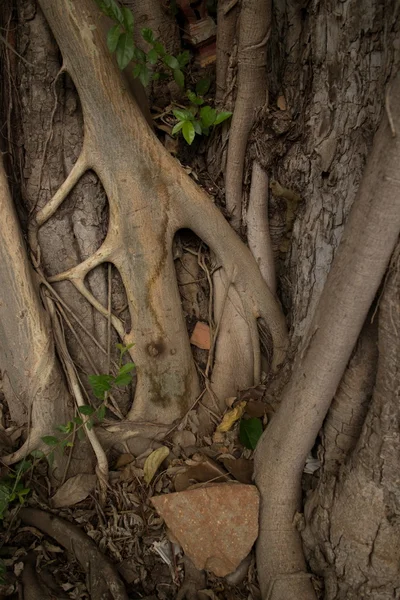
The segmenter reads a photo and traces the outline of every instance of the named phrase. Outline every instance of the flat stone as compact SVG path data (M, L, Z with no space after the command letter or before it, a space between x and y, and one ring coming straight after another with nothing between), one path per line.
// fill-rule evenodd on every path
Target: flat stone
M206 569L221 577L233 572L250 551L258 535L259 495L256 486L232 483L214 484L185 491L153 497L151 500L156 509L182 547L185 553L193 562L198 569Z

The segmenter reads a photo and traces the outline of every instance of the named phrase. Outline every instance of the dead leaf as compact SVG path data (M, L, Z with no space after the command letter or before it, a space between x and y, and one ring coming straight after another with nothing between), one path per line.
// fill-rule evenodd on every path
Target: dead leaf
M140 467L138 467L133 463L129 463L121 472L120 480L124 482L129 482L134 480L143 478L144 472Z
M206 483L211 481L221 483L231 480L228 475L216 462L209 458L202 457L202 461L190 467L184 472L177 474L174 481L175 491L182 491L188 488L195 483Z
M178 431L173 434L172 439L173 443L184 448L196 445L196 438L194 434L190 431L186 430L181 430L183 431Z
M277 99L277 106L280 110L284 111L287 109L287 105L285 97L282 95L280 95Z
M228 458L223 458L221 460L225 468L232 474L235 479L241 483L246 484L252 484L252 478L254 467L254 461L243 458L236 459Z
M144 481L149 485L161 464L168 456L170 452L166 446L161 446L152 452L146 459L143 470L144 470Z
M57 491L51 500L53 508L59 508L71 506L85 499L94 488L96 484L97 478L95 474L81 473L69 478Z
M196 324L190 339L190 343L198 348L206 350L210 350L211 345L210 330L209 326L205 322L198 321Z
M135 460L135 458L132 454L126 453L125 453L118 456L115 466L116 469L120 469L124 467Z
M246 402L242 401L234 408L226 412L224 416L222 421L215 431L220 432L226 432L230 430L236 421L238 421L242 416L245 410L246 406Z
M247 404L245 411L250 417L253 417L258 418L262 417L267 413L268 409L267 404L262 401L249 400Z

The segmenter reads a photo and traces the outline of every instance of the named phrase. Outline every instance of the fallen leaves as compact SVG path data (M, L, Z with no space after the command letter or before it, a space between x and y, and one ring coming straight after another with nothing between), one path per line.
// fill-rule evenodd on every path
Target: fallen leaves
M158 469L162 463L168 456L170 452L166 446L161 446L155 450L147 457L143 467L144 475L144 479L147 484L151 482Z
M226 412L221 423L217 428L217 431L223 433L228 431L231 429L235 422L239 420L243 415L245 411L246 407L246 402L242 400L237 406L230 410Z
M69 478L57 491L51 500L53 508L58 508L71 506L83 500L94 490L97 480L97 476L93 474L81 473Z

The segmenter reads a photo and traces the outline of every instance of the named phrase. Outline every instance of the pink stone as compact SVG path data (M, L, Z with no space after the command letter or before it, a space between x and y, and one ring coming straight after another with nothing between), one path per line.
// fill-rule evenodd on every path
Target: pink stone
M206 569L221 577L233 572L250 551L258 535L259 494L256 486L232 483L213 484L202 487L175 493L158 496L151 499L152 503L182 547L185 553L193 562L198 569Z

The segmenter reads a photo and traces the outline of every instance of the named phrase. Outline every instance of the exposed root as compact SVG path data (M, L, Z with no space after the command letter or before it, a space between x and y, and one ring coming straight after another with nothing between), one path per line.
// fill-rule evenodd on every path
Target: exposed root
M78 380L73 362L68 351L58 318L57 317L53 301L47 296L46 301L48 310L52 320L54 334L58 351L63 362L65 371L78 408L86 405L82 395L81 387ZM105 497L105 493L108 481L108 462L104 450L99 442L95 431L92 427L88 427L87 423L89 418L83 414L81 417L85 425L84 430L91 445L97 460L96 474L98 475L102 497Z
M68 551L72 553L85 571L87 575L87 584L89 593L92 600L103 600L107 599L120 600L128 600L124 585L114 567L100 551L92 540L76 526L58 517L36 509L24 508L19 511L20 518L28 525L35 527L52 537Z
M269 228L268 217L268 207L269 179L267 174L262 168L258 162L254 161L253 166L249 202L247 212L247 237L249 247L259 267L261 273L270 290L274 295L276 292L276 278L273 252Z
M232 294L237 294L245 319L249 322L262 316L270 329L274 346L272 363L274 368L283 360L286 346L285 322L278 304L260 277L256 263L206 194L191 181L151 133L140 111L126 90L124 82L107 50L101 31L93 29L92 24L97 18L93 5L86 0L72 5L66 2L54 4L48 0L41 0L40 4L58 42L66 67L74 82L80 96L84 115L84 147L92 168L99 176L109 200L110 220L106 241L97 253L80 265L51 279L51 281L70 280L88 301L108 320L109 311L97 301L84 285L84 278L93 267L107 260L115 265L125 286L132 326L131 332L125 332L122 323L112 314L111 321L124 343L135 343L130 353L137 367L137 384L134 402L127 419L169 424L183 415L199 394L199 385L181 308L172 255L173 238L177 229L192 228L215 252L226 274L233 273ZM252 362L258 350L258 341L253 337L242 348L248 347ZM251 370L251 379L259 377L259 367ZM77 27L65 27L66 15ZM118 146L109 142L118 134ZM80 61L76 62L74 54L79 49Z
M231 224L237 231L240 227L242 216L242 187L245 155L249 134L254 122L257 111L268 101L265 95L266 85L266 47L270 31L271 15L271 2L260 0L243 0L240 13L239 45L238 54L238 73L237 94L231 126L226 169L226 206L231 218Z
M400 159L400 141L391 137L389 124L385 116L375 137L371 154L339 247L322 293L299 360L294 367L291 380L285 390L280 407L258 445L256 455L256 481L261 493L260 531L257 548L258 571L263 595L267 593L270 584L277 576L306 571L301 541L296 525L296 513L301 510L301 478L305 460L313 445L339 383L398 239L400 228L399 182L394 181ZM283 578L277 591L273 590L271 600L315 600L315 591L307 578L294 585ZM400 75L397 74L392 89L396 104L396 120L400 122Z

